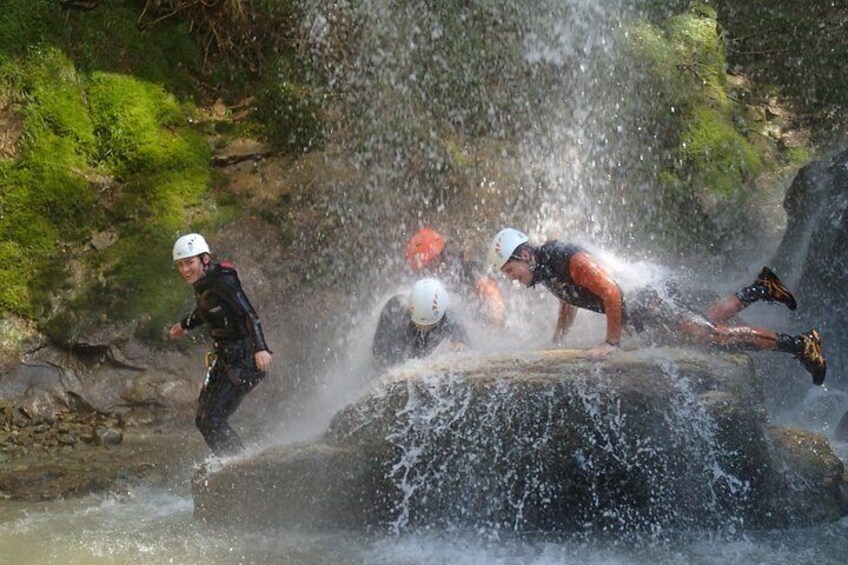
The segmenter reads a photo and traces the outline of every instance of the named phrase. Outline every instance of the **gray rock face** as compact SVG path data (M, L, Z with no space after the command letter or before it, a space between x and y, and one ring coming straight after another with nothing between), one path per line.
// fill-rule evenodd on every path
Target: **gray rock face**
M768 427L759 381L747 356L709 355L667 349L648 352L620 352L601 362L582 359L576 351L555 350L514 358L446 360L440 364L414 365L394 371L356 402L339 412L322 438L314 444L268 450L255 458L229 461L198 474L194 486L196 515L211 521L280 525L364 527L394 530L433 526L483 527L527 531L596 531L654 538L674 529L770 527L838 519L843 514L842 465L821 436Z
M848 282L848 150L825 162L814 162L801 169L787 192L784 203L788 219L787 229L773 263L779 271L787 272L800 271L795 294L803 308L799 308L798 316L807 326L820 328L824 344L824 352L829 364L828 383L844 385L848 382L845 369L848 364L848 324L848 303L844 295Z

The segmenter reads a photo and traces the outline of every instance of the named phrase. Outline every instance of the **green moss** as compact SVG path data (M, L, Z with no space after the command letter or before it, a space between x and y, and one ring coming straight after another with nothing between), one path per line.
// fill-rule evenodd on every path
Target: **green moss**
M796 146L788 149L783 156L784 160L789 164L798 166L802 166L807 164L813 159L811 150L803 146Z
M28 254L16 243L12 241L0 241L0 308L22 315L33 314L31 307L31 298L28 283L31 272Z
M88 74L79 71L64 54L54 48L31 49L17 65L1 67L8 94L21 101L23 124L19 158L3 161L0 170L0 210L8 221L0 223L0 283L0 308L38 319L43 330L57 341L69 340L100 320L100 313L112 321L125 320L147 336L155 335L148 329L180 309L185 293L178 280L163 282L162 273L173 271L169 251L174 235L211 213L198 207L211 185L210 152L205 139L187 126L187 109L160 85L124 75L100 71ZM118 230L118 243L100 252L85 251L85 241L106 225ZM68 288L67 260L75 258L85 274L79 288ZM49 302L60 291L67 296L63 309L55 312ZM96 179L114 179L104 186Z
M728 118L719 112L708 107L697 107L692 113L685 125L682 136L682 142L679 153L684 164L692 173L692 179L694 183L726 197L739 193L742 183L761 171L762 165L760 158L743 136L736 131Z
M0 59L24 55L28 47L42 43L47 38L58 40L63 26L62 12L58 2L50 0L4 0L2 14L0 18Z
M719 34L714 14L711 18L700 13L689 13L673 17L668 24L668 38L678 64L686 77L691 81L690 89L699 95L718 104L725 111L730 110L727 96L726 63L724 44Z
M164 85L176 92L191 94L196 84L193 78L200 67L200 51L184 25L175 18L162 21L151 29L140 30L136 22L144 5L134 0L111 0L108 4L91 11L62 10L57 0L4 0L0 24L0 61L26 58L31 48L54 48L66 54L83 73L99 70L131 74L143 80Z
M96 200L95 193L82 176L88 167L88 160L94 148L94 134L85 104L82 82L67 59L53 49L36 51L20 72L20 92L26 103L23 113L24 125L21 140L21 156L17 161L6 166L0 181L0 206L8 220L0 225L0 238L13 242L31 256L49 252L59 241L69 241L82 236Z
M661 26L642 21L636 23L628 34L632 39L630 55L637 66L644 69L654 91L659 95L659 100L667 108L703 103L716 104L724 110L729 110L727 92L725 49L717 28L715 19L698 13L687 13L674 16Z
M692 3L686 12L652 23L641 21L629 34L632 40L628 61L643 72L635 87L648 95L645 99L645 113L640 119L646 132L663 131L658 154L666 158L651 164L658 168L644 173L655 175L660 192L658 208L645 228L672 246L679 245L685 248L708 248L725 239L744 222L742 210L748 193L746 183L763 170L774 166L770 155L774 148L767 145L756 133L756 117L750 113L727 77L726 46L717 26L715 12L708 6ZM718 226L714 210L728 210Z

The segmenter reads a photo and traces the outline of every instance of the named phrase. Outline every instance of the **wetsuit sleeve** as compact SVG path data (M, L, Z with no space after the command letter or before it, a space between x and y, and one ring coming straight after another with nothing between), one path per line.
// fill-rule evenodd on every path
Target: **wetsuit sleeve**
M242 318L245 324L247 332L256 352L261 351L266 351L271 352L266 344L260 320L257 314L245 294L237 277L233 276L221 277L221 284L216 290L220 297L229 304L235 314Z
M203 324L203 320L199 317L197 313L196 307L193 311L180 322L181 327L186 330L190 330L199 326Z
M605 314L607 318L607 327L606 342L611 345L619 345L621 336L622 320L622 296L619 288L607 271L600 266L588 253L581 251L574 254L569 263L569 272L573 281L577 284L589 290L603 300Z

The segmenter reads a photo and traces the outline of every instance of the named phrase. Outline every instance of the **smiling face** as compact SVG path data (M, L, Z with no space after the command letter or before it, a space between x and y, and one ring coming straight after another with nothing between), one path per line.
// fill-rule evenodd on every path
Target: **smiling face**
M200 255L181 259L176 261L177 267L181 275L186 282L191 285L195 284L205 273L205 265Z

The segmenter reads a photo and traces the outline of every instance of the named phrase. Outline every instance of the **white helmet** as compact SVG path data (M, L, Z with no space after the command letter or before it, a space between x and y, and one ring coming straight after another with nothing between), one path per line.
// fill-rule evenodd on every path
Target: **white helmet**
M449 305L449 296L445 287L440 281L432 278L420 280L414 284L408 298L408 305L412 321L417 324L430 326L437 323L442 319Z
M211 253L208 244L202 235L196 233L192 233L180 237L175 243L173 249L173 260L175 261L200 255L204 253Z
M489 262L497 272L507 263L515 251L520 245L530 240L527 235L512 228L504 228L495 236L490 245L488 256Z

